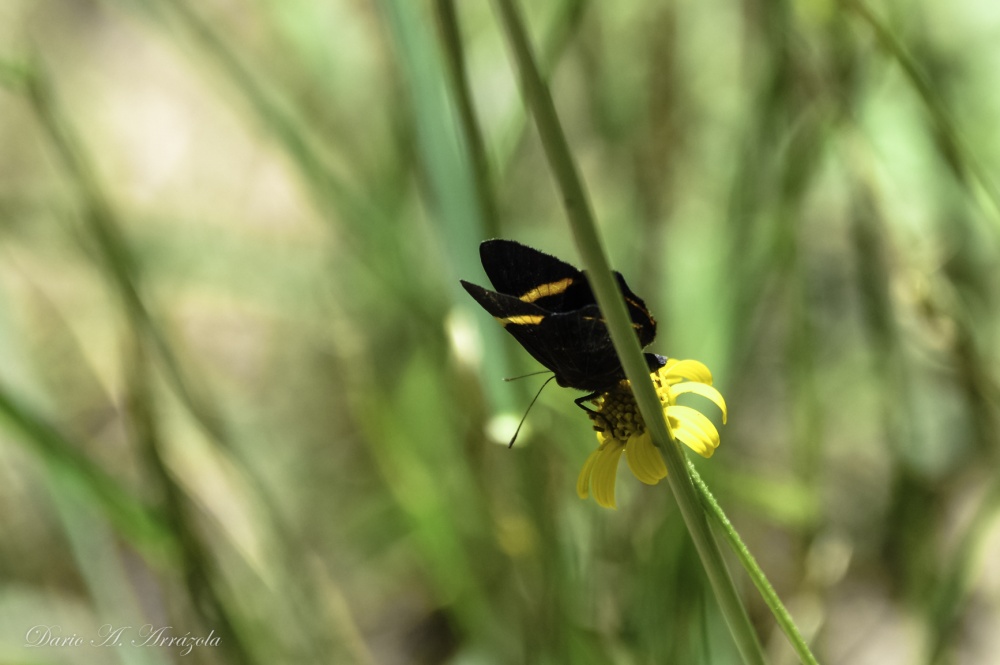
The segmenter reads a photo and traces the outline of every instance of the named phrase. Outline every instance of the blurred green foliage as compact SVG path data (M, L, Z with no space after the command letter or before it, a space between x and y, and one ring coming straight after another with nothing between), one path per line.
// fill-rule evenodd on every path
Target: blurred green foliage
M538 368L458 287L458 277L484 283L476 244L493 235L511 237L577 263L558 200L489 2L363 1L9 0L0 11L0 660L13 663L308 663L729 663L738 659L665 485L646 488L623 474L614 513L575 498L574 480L595 439L565 389L544 392L513 450L504 443L540 380L500 381ZM523 5L615 264L660 319L655 353L700 359L712 368L731 411L718 454L698 465L824 663L995 663L1000 618L998 352L1000 89L995 85L1000 9L984 0L861 3L845 1L610 3L567 1ZM137 648L27 647L34 626L97 640L102 626L131 627L131 640L146 623L180 636L220 636L219 646ZM773 663L794 660L751 586L734 570Z

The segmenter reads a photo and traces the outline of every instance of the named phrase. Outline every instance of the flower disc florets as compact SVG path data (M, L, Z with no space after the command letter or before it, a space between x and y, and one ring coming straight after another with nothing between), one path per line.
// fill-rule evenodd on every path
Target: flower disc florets
M628 381L623 381L611 391L595 399L592 403L597 407L596 411L588 412L594 424L594 430L605 435L626 443L630 436L645 433L645 425L630 389Z
M592 400L595 410L589 411L600 445L589 456L578 479L577 492L584 499L592 493L599 504L606 507L615 507L614 490L617 466L623 452L629 467L639 480L647 484L655 484L668 474L659 451L653 443L635 401L628 381L621 381L609 391ZM677 396L684 393L696 393L712 401L722 410L723 422L726 418L726 404L720 393L713 386L711 372L699 361L668 359L666 364L651 375L662 406L668 428L672 436L702 456L710 457L721 440L715 425L699 411L676 403Z

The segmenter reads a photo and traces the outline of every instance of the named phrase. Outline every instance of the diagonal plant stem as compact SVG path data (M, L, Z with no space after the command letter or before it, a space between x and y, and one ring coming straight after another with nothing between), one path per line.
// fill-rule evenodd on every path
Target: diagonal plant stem
M139 269L122 233L120 223L73 128L59 106L41 62L37 60L25 74L22 82L28 99L55 152L77 190L82 203L82 217L88 231L94 239L101 267L107 271L110 283L116 288L137 346L144 356L133 365L135 370L146 369L145 351L155 352L178 396L198 422L218 441L226 441L219 419L195 393L165 338L155 323L141 295ZM132 413L138 429L137 437L151 455L152 469L164 486L168 497L162 517L167 530L174 534L176 550L195 609L220 632L234 662L253 663L246 636L237 629L237 616L224 600L222 587L214 582L219 577L210 572L211 556L189 519L181 513L182 491L163 463L158 436L154 435L152 414L141 409ZM140 399L133 406L142 406L148 399ZM149 377L143 376L144 385Z
M519 73L524 95L534 117L550 167L557 181L572 231L588 273L588 280L607 323L611 338L633 390L635 398L653 439L663 453L669 473L669 483L735 642L746 663L761 664L765 662L764 654L711 531L697 493L685 466L683 455L678 445L671 437L641 349L634 334L625 304L613 277L599 237L588 199L560 123L549 91L540 74L521 18L513 0L495 0Z
M764 573L701 477L691 460L687 459L687 468L696 488L700 494L702 503L714 519L734 552L760 593L765 603L771 611L781 629L804 665L817 665L817 661L806 643L797 626Z
M487 237L498 237L500 228L499 212L481 127L476 116L468 80L466 63L461 43L455 0L435 0L434 6L445 55L453 97L456 103L459 123L472 165L472 178L477 194L477 200Z
M958 130L940 94L936 92L914 58L902 43L870 7L862 0L839 0L842 6L856 15L872 29L880 45L900 66L905 76L925 106L935 129L949 166L953 169L959 181L975 197L977 193L981 194L980 203L992 217L995 227L1000 221L1000 191Z
M52 474L62 482L76 485L100 507L107 518L130 544L157 566L166 566L176 558L177 543L161 510L147 505L129 493L120 482L79 452L81 446L69 440L56 428L28 405L23 403L4 387L0 385L0 417L6 425L21 434L24 442L46 463Z
M66 117L59 106L41 61L36 60L24 74L22 82L26 96L56 155L76 188L83 207L82 218L87 230L95 240L100 267L106 271L121 300L123 311L132 327L143 332L162 363L166 376L182 402L202 427L218 441L226 441L220 417L202 393L206 388L194 384L183 370L171 347L151 315L140 293L138 271L133 257L122 234L119 221L99 182L74 130L65 121Z

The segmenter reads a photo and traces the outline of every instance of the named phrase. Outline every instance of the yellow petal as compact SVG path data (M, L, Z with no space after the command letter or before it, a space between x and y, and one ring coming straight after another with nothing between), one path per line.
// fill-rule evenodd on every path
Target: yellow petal
M680 360L673 363L668 362L661 371L661 373L667 370L668 377L667 378L668 382L676 382L671 380L677 377L710 385L712 384L712 376L710 370L701 362L694 360Z
M599 505L608 508L616 508L614 494L618 463L625 446L610 444L599 450L594 462L591 478L591 488L593 496Z
M727 417L727 409L725 401L720 392L712 386L703 383L692 381L688 381L672 386L670 390L671 397L675 400L677 395L684 393L692 393L700 395L710 400L718 406L722 413L722 421L725 425Z
M681 427L677 427L674 431L675 437L696 453L706 458L711 457L714 451L698 434L688 429Z
M706 458L711 456L720 441L718 431L708 418L696 410L689 407L675 405L667 408L666 413L669 419L674 420L671 424L675 437L687 445L693 450Z
M667 475L667 469L659 451L653 443L648 432L638 435L633 435L629 440L625 448L627 463L632 472L641 482L651 485L656 484Z
M588 498L594 464L601 449L595 449L588 457L578 477L577 484L577 490L578 496L582 499Z

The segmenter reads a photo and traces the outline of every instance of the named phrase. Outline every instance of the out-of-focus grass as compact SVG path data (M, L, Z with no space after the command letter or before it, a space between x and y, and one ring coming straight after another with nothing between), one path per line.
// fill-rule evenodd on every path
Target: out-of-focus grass
M496 213L484 213L445 60L438 3L382 2L183 3L54 1L4 5L0 77L0 513L0 660L14 662L157 662L736 662L682 525L661 487L647 488L622 475L616 513L576 499L574 479L594 439L562 388L544 393L515 449L506 450L501 415L517 418L538 380L499 381L537 368L457 287L458 276L483 282L476 245L490 229L578 262L489 3L457 2L456 24ZM996 33L1000 13L987 2L935 3L546 3L524 7L615 263L659 317L656 352L706 361L731 407L719 453L699 467L825 663L985 663L995 654L1000 592L995 584L998 490L997 235ZM174 635L223 635L217 648L25 648L26 632L38 624L94 639L104 626L172 626ZM749 584L745 596L775 663L791 656Z

